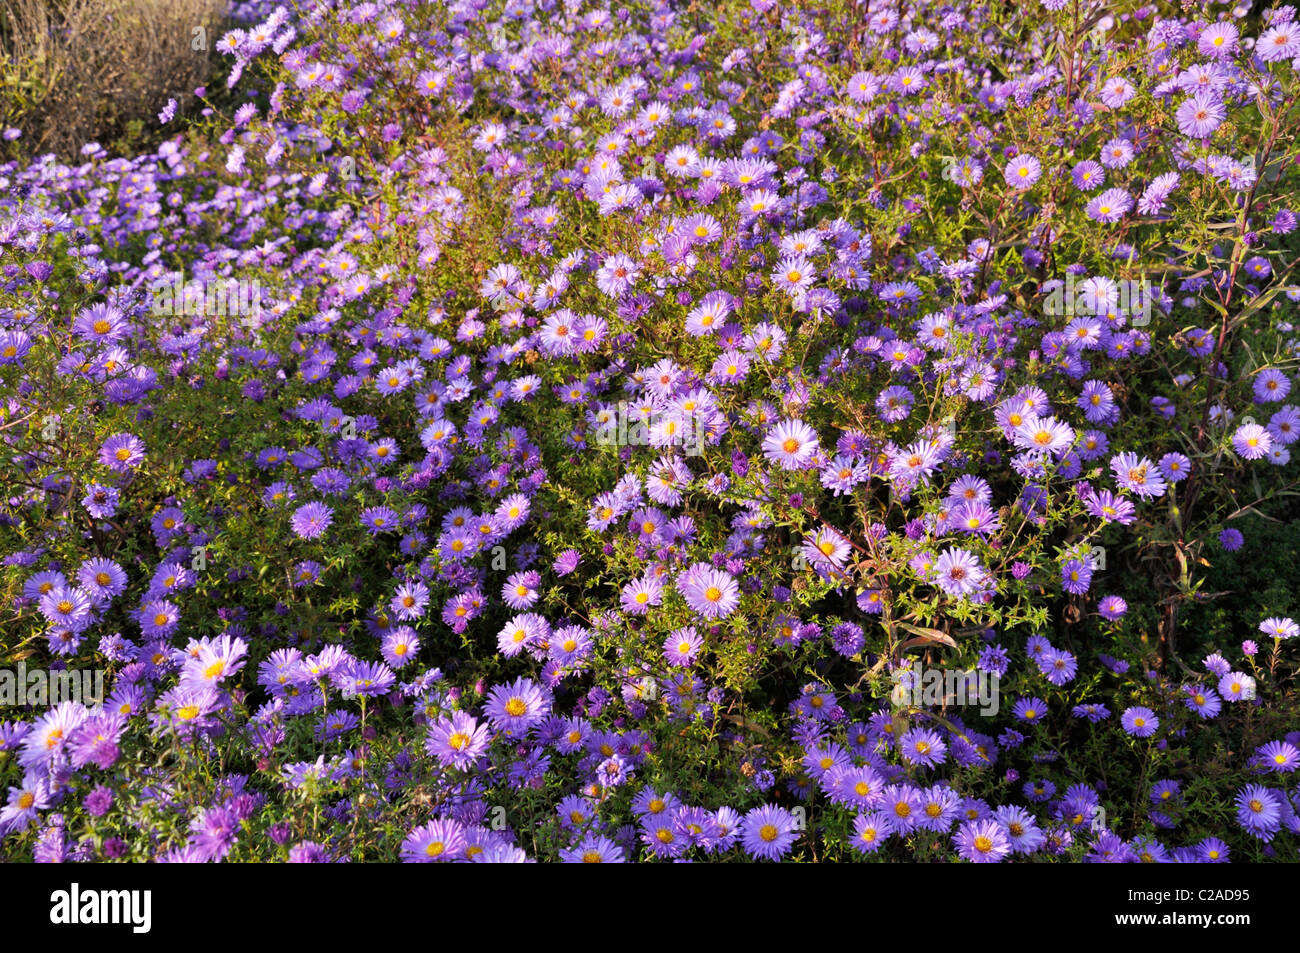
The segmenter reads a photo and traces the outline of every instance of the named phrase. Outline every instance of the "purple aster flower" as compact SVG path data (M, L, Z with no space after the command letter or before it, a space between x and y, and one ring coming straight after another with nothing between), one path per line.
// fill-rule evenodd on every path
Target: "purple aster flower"
M484 712L493 726L503 733L514 736L522 736L550 713L551 701L549 693L529 679L521 678L510 684L494 686L488 694Z
M982 589L986 583L986 575L976 556L964 549L954 548L945 551L936 562L934 567L935 583L947 593L954 596L966 596Z
M1275 773L1292 773L1300 766L1300 748L1288 741L1279 741L1275 740L1259 747L1256 752L1255 762L1263 769Z
M1072 169L1071 177L1075 186L1082 191L1092 191L1103 186L1105 182L1106 176L1104 167L1094 160L1084 160L1077 163Z
M1269 637L1277 639L1285 639L1300 636L1300 625L1288 617L1271 617L1261 622L1258 628L1260 632Z
M117 433L106 439L99 452L99 461L117 472L125 472L140 465L145 455L145 445L141 439L129 433Z
M397 530L400 526L400 516L390 507L382 505L364 509L360 515L361 523L371 535Z
M1272 438L1265 428L1257 424L1250 423L1243 425L1237 429L1232 438L1233 449L1244 459L1249 460L1259 459L1267 455L1272 446Z
M1178 108L1175 115L1181 133L1189 138L1208 139L1227 117L1227 109L1218 95L1212 92L1199 92L1185 100Z
M311 502L300 507L295 511L291 520L292 528L298 537L304 539L314 539L320 537L331 524L333 517L333 510L327 505L320 502Z
M84 799L83 804L90 816L101 817L107 813L113 803L113 795L111 789L101 785L93 789Z
M1285 22L1277 26L1271 27L1258 37L1255 44L1255 53L1265 62L1271 63L1294 59L1300 54L1300 24L1293 22Z
M1281 371L1273 368L1268 368L1256 375L1253 387L1256 401L1262 403L1279 401L1287 397L1291 389L1290 379Z
M1047 703L1040 698L1033 697L1031 698L1018 700L1013 707L1013 716L1027 723L1037 723L1043 720L1047 712Z
M1201 33L1197 42L1197 49L1202 55L1215 59L1221 59L1230 58L1236 49L1240 32L1235 25L1227 21L1220 21L1207 26Z
M1089 218L1102 223L1112 224L1122 219L1133 208L1133 200L1125 190L1117 188L1107 190L1089 202L1085 211Z
M806 424L796 419L779 422L769 433L763 443L763 450L768 459L778 462L783 469L790 470L804 469L813 455L818 451L818 437L816 431Z
M1238 792L1236 800L1238 822L1250 833L1265 841L1271 840L1273 835L1281 827L1281 806L1278 793L1260 785L1252 784L1245 787Z
M1115 595L1109 595L1102 598L1098 605L1098 612L1105 618L1111 621L1119 620L1127 611L1127 603L1122 597Z
M1146 457L1139 458L1135 453L1128 452L1116 455L1110 462L1111 469L1118 483L1124 488L1145 499L1163 496L1166 490L1166 484L1155 464Z
M977 863L999 863L1011 850L1011 843L1002 824L993 818L963 822L953 840L954 846L961 857L966 860Z
M1036 661L1040 670L1053 685L1061 686L1073 680L1078 670L1076 657L1070 653L1060 649L1050 648L1038 656Z
M1230 671L1222 676L1217 686L1220 694L1224 699L1231 702L1251 700L1255 698L1256 690L1256 683L1252 677L1240 672Z
M1136 737L1143 738L1152 736L1159 727L1159 720L1149 708L1138 706L1134 706L1125 710L1121 717L1121 724L1126 732Z
M778 860L789 852L799 835L795 828L795 818L790 812L776 805L768 804L750 810L744 817L740 826L741 843L749 855L759 859Z
M452 820L442 819L429 822L414 829L402 843L400 853L404 863L423 863L452 861L460 859L466 851L466 839L460 824Z
M855 849L864 854L876 852L892 832L887 815L878 809L856 815L854 822L854 835L852 843Z
M908 730L900 740L899 747L901 755L908 763L922 765L926 767L936 767L945 761L947 746L939 734L931 729L917 727Z
M731 575L721 570L715 569L706 563L696 563L678 578L676 585L692 610L709 619L724 618L730 615L739 604L739 586Z
M1038 159L1030 155L1022 155L1011 159L1004 168L1004 177L1008 184L1017 191L1022 191L1031 188L1040 178L1042 171L1042 166Z
M439 760L462 770L468 770L480 756L486 752L491 741L487 725L480 725L471 715L457 710L449 716L444 716L430 726L425 744L426 751Z
M1228 845L1218 838L1207 837L1196 845L1195 850L1197 861L1203 863L1228 863L1230 851Z

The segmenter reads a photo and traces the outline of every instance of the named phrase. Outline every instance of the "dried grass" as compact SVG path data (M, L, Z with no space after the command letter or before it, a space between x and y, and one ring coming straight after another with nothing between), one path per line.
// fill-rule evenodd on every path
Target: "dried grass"
M179 97L208 81L218 57L214 50L225 10L225 0L0 0L0 123L22 129L21 149L27 156L51 152L70 158L87 141L105 142L125 133L133 122L157 123L156 114L171 96ZM203 28L204 49L197 49L195 28Z

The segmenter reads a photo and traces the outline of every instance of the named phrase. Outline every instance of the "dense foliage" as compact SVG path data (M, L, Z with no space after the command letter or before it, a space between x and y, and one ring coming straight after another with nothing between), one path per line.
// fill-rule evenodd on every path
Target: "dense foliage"
M6 858L170 860L1249 860L1297 856L1297 558L1295 368L1300 25L1290 8L1188 12L1176 4L773 3L333 2L236 7L244 26L219 41L240 106L178 131L151 155L0 165L0 407L5 666L105 671L107 696L0 711L0 849Z

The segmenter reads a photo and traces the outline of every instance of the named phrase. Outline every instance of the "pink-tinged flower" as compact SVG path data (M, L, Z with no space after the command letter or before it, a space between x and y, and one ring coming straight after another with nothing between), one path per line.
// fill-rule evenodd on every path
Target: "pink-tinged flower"
M312 502L299 507L294 513L291 519L291 526L295 534L301 539L312 539L320 537L332 523L333 513L328 505L318 502Z
M699 636L694 627L688 626L671 632L663 641L663 655L670 665L685 667L693 664L703 644L703 639Z
M1248 701L1254 699L1256 694L1256 684L1253 678L1240 672L1231 671L1221 677L1218 686L1219 693L1226 701Z
M1097 611L1105 618L1112 621L1119 619L1127 612L1127 604L1124 599L1116 595L1109 595L1100 600Z
M400 669L415 659L420 647L420 641L416 633L411 627L403 625L396 627L384 637L381 647L381 653L387 663L394 668Z
M730 615L739 604L739 587L732 576L705 563L696 563L677 580L677 587L692 610L708 619L724 618Z
M1226 107L1218 96L1209 92L1200 92L1184 101L1176 111L1176 119L1181 133L1189 138L1208 139L1227 117Z
M1130 82L1122 77L1117 77L1107 81L1103 86L1100 96L1103 103L1110 109L1121 109L1136 93L1136 89Z
M775 287L794 297L808 290L816 279L816 271L810 262L803 256L791 256L781 260L772 272L772 280Z
M1266 428L1254 423L1241 425L1234 434L1232 440L1233 448L1243 459L1252 460L1263 458L1272 448L1272 439Z
M819 447L817 432L807 424L797 420L780 421L768 434L762 444L765 457L779 463L782 468L788 470L798 470L806 468Z
M996 863L1004 859L1011 850L1011 843L1003 826L995 819L965 821L954 838L954 847L963 859L976 863Z
M401 857L404 863L424 863L454 861L463 857L466 849L466 839L460 825L455 820L442 819L429 822L414 829L401 844Z
M1135 152L1132 143L1126 139L1116 137L1109 141L1102 147L1100 161L1107 169L1118 169L1127 166L1133 159Z
M934 570L935 583L949 595L963 597L981 590L986 585L986 574L977 557L965 549L950 548L941 555L935 565Z
M1069 448L1074 441L1075 433L1071 427L1053 417L1040 417L1032 415L1025 418L1021 425L1016 429L1014 437L1015 444L1028 450L1043 453L1058 454Z
M1136 494L1144 499L1163 496L1166 490L1166 483L1155 463L1144 457L1140 458L1134 453L1128 452L1114 456L1110 462L1112 472L1120 486Z
M557 556L552 567L557 576L565 576L575 571L581 561L581 555L575 550L570 549L564 551Z
M625 612L635 615L645 615L651 607L660 605L662 601L662 585L658 580L648 575L633 581L624 586L621 593L620 603Z
M1300 54L1300 24L1289 22L1266 30L1256 41L1255 51L1263 62L1276 62L1292 59Z
M1210 25L1201 32L1197 45L1198 50L1202 55L1216 59L1223 59L1231 56L1236 49L1240 33L1237 27L1229 22L1221 21Z
M457 710L449 716L444 716L430 726L425 744L426 751L440 761L462 770L468 770L480 756L486 752L491 740L488 725L480 725L471 715Z

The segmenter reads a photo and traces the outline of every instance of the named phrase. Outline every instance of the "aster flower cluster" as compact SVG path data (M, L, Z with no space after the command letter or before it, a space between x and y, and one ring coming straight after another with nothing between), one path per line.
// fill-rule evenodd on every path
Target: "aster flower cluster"
M71 164L53 155L0 166L0 432L5 445L0 571L8 601L2 648L35 669L108 672L104 699L34 697L0 713L0 856L70 859L490 862L818 858L1211 862L1294 853L1300 837L1293 606L1252 607L1251 632L1199 631L1186 621L1211 597L1201 572L1257 546L1251 516L1297 482L1290 447L1300 435L1294 241L1300 174L1279 143L1297 120L1300 21L1283 5L1257 16L1152 3L1075 38L1071 62L1040 58L1081 21L1061 6L906 3L886 10L734 0L688 15L676 5L520 0L279 4L245 0L218 44L235 107L135 158L111 158L93 143ZM1186 795L1176 765L1248 725L1262 736L1211 805ZM257 293L210 302L232 283Z

